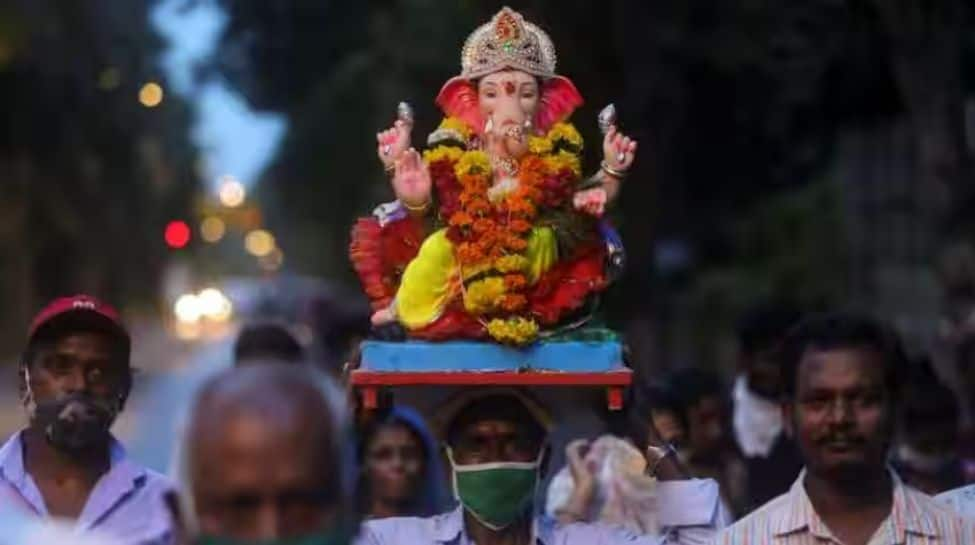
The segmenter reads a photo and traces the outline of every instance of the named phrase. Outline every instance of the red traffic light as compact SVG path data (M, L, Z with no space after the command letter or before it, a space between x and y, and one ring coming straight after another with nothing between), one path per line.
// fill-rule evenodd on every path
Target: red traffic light
M175 220L168 223L165 228L164 235L164 239L166 243L170 248L177 249L183 248L189 243L191 236L191 230L189 226L186 222L179 220Z

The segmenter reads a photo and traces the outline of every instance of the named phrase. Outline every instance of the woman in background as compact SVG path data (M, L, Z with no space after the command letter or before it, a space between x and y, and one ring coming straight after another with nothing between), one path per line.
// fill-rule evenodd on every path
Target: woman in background
M448 504L443 472L436 450L436 444L422 419L416 412L404 407L394 407L389 412L368 424L362 434L357 453L360 470L359 494L360 510L363 518L381 518L403 516L430 516L444 511Z

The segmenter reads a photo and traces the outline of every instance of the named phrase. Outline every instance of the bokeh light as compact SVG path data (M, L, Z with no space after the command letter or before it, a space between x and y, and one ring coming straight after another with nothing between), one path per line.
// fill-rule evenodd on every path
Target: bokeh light
M119 69L115 67L107 67L99 73L98 82L98 86L103 90L108 91L116 89L119 85L121 81L121 75Z
M203 306L199 298L193 294L186 294L179 297L175 303L173 309L178 321L184 323L197 323L203 314Z
M214 216L205 217L201 223L200 228L201 237L207 242L211 243L215 243L221 240L224 236L226 232L226 225L224 221L218 217Z
M244 243L246 251L252 255L259 257L267 256L275 250L276 246L276 241L271 233L262 229L258 229L249 232L245 237Z
M163 101L163 90L161 86L154 82L148 82L142 86L139 92L139 100L142 105L146 107L151 108L158 106Z
M233 310L232 304L228 298L219 290L215 288L206 288L197 295L197 299L199 303L201 314L206 317L218 322L225 322L231 317Z
M185 222L181 220L174 220L167 224L164 231L164 239L169 248L178 249L185 247L189 242L191 238L191 231L189 225Z
M230 176L225 176L221 178L218 196L220 201L224 206L232 208L239 206L243 203L246 198L246 191L242 183Z

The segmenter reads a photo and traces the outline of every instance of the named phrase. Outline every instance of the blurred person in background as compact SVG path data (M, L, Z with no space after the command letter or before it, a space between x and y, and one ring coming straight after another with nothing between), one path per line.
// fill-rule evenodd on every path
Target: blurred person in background
M342 463L350 458L344 450L346 426L343 393L323 375L310 367L268 363L230 369L210 379L198 393L182 445L181 502L172 504L181 527L182 541L187 544L259 545L289 542L313 545L349 544L355 531L349 478L354 470Z
M801 468L802 462L794 442L785 433L780 401L782 390L781 363L776 352L787 333L799 321L800 313L789 305L774 303L761 303L746 311L738 321L737 328L739 370L732 389L732 427L737 445L744 458L747 478L746 491L747 502L745 511L750 511L788 490Z
M959 445L959 454L962 460L964 475L966 482L975 482L975 334L966 333L958 343L955 349L955 361L961 404L961 419Z
M393 407L389 412L373 422L368 423L358 439L357 459L360 470L357 499L359 503L361 516L368 519L401 516L430 516L445 510L448 506L444 472L440 462L437 445L420 415L407 407Z
M334 291L319 297L313 298L307 306L304 319L314 333L316 350L314 359L327 372L338 379L344 363L350 361L358 349L360 341L370 336L371 325L369 320L370 310L368 303L362 295Z
M283 323L272 321L262 321L245 325L238 335L233 347L233 366L265 365L269 364L292 365L307 363L305 350L295 337ZM178 413L175 436L171 444L169 462L167 473L172 476L179 476L182 471L181 463L183 462L181 455L187 416L185 408Z
M548 458L547 447L551 418L547 410L520 390L508 389L474 388L463 392L439 409L447 457L451 465L454 494L460 504L455 510L428 518L391 518L366 521L360 535L360 545L429 545L453 543L487 545L541 543L548 545L606 545L618 543L660 543L707 544L713 537L717 526L718 496L716 482L709 480L688 480L671 452L661 447L655 450L650 466L660 480L656 489L657 510L655 517L661 532L640 537L619 527L586 523L589 504L593 501L595 478L583 465L572 464L579 471L570 501L558 513L563 525L540 513L536 501L536 492Z
M961 410L962 422L958 451L961 461L964 479L969 483L975 481L975 415L975 366L975 335L967 332L955 349L955 363L960 385L962 405ZM968 485L940 494L937 499L967 517L975 518L975 485Z
M110 427L125 406L132 385L133 371L130 365L131 340L115 309L90 296L79 295L54 300L37 315L30 327L26 349L20 362L20 389L29 420L28 427L14 434L0 449L0 507L5 511L17 511L40 517L52 517L73 520L74 533L97 532L129 544L152 545L172 543L172 522L163 498L173 488L169 480L129 459L124 448L110 433Z
M300 363L306 361L304 348L285 325L274 322L260 322L244 326L238 336L233 349L235 365L246 365L250 363L265 361L276 361L284 363Z
M674 447L681 455L682 459L686 460L686 449L688 442L688 421L685 409L670 387L665 383L657 383L651 385L644 390L644 394L635 399L627 411L633 411L636 418L640 420L648 433L657 433L661 441ZM638 446L645 444L639 437L634 437Z
M716 373L699 368L684 368L671 373L668 383L673 394L683 408L687 424L687 442L683 450L690 473L697 476L712 478L719 483L724 509L735 518L745 513L747 506L746 469L732 438L728 432L730 419L726 387Z
M962 464L958 451L959 404L953 391L940 382L929 360L925 359L912 365L912 372L905 383L898 424L897 442L892 455L892 464L906 483L926 493L933 495L962 486L965 482Z
M720 533L716 545L757 545L770 543L867 545L880 544L917 545L936 543L947 545L969 545L975 542L975 520L966 520L938 504L934 499L904 484L887 463L896 428L897 411L906 361L897 333L869 317L843 313L810 316L792 330L783 345L783 410L787 427L795 437L806 465L790 490Z

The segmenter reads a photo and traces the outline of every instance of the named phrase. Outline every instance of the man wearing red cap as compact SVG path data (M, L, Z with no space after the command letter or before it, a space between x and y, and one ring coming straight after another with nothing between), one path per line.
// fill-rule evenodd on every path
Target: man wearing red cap
M73 519L79 532L94 531L119 538L123 543L146 545L169 544L172 539L171 522L163 498L173 488L166 478L132 462L109 430L119 412L123 409L132 385L132 371L129 361L131 340L116 311L93 297L81 295L54 300L40 312L31 324L26 349L20 363L20 388L29 419L28 427L13 435L0 450L0 509L18 509L41 516Z

